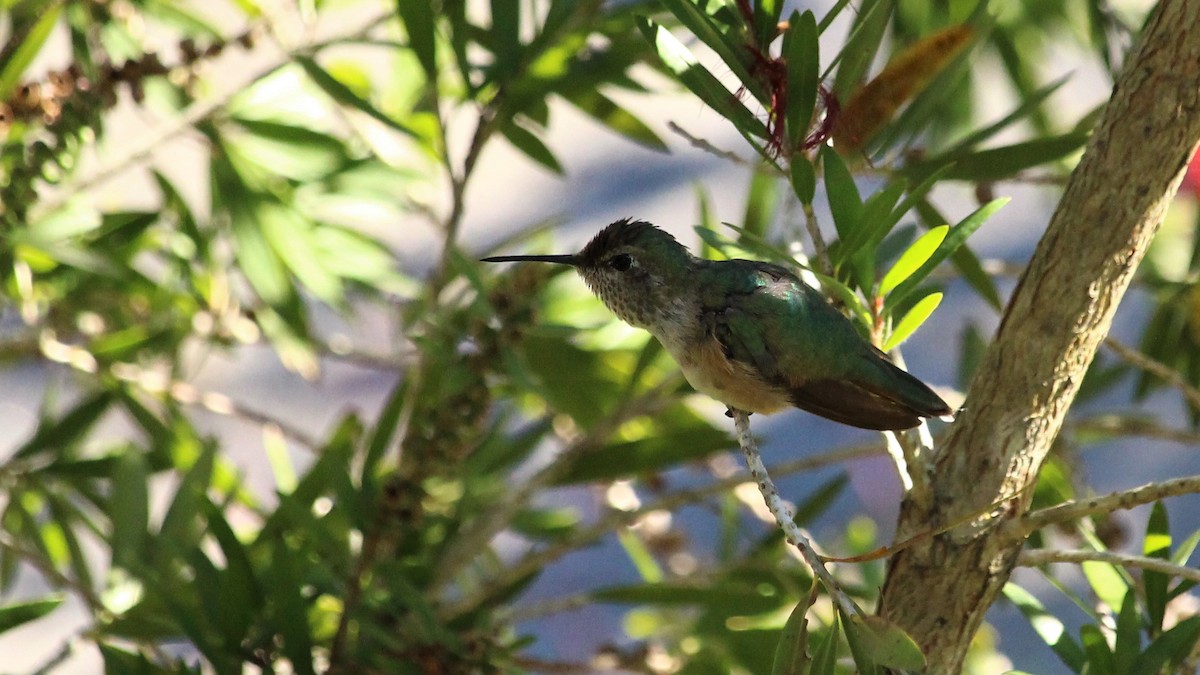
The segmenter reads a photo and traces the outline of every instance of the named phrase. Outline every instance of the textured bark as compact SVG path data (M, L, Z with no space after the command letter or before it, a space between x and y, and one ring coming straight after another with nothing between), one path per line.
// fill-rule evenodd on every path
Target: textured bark
M927 506L908 501L902 506L898 538L958 520L1003 499L1005 506L892 557L880 612L909 632L927 653L930 673L958 673L972 636L1008 578L1022 543L1004 523L1028 510L1031 486L1127 287L1180 182L1182 173L1200 138L1200 1L1163 0L1146 26L1139 48L1130 56L1094 134L1033 257L1013 295L997 333L968 392L966 406L934 461L931 500Z

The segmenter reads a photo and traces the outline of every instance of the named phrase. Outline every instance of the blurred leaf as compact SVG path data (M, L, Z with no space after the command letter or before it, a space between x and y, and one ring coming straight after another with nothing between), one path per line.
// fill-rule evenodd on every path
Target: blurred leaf
M1112 653L1103 634L1095 624L1085 624L1080 629L1081 639L1085 651L1088 657L1088 666L1087 673L1099 675L1115 675L1115 665Z
M779 202L778 195L778 176L772 172L762 171L753 171L747 196L743 224L746 231L759 237L763 237L775 218L776 209Z
M814 586L811 592L803 594L791 612L781 631L774 655L772 670L772 675L800 675L808 673L810 664L808 649L809 638L807 613L816 595L816 583L814 579Z
M562 539L573 533L580 520L579 514L573 508L535 509L520 510L513 518L510 525L514 531L531 538L553 541Z
M1158 635L1161 631L1166 608L1169 579L1166 574L1151 570L1142 570L1142 580L1151 635ZM1143 555L1148 557L1169 560L1171 551L1171 537L1169 528L1167 511L1161 501L1156 501L1151 512L1143 545Z
M1046 611L1045 607L1029 592L1012 582L1007 582L1002 592L1019 610L1042 639L1068 668L1077 673L1081 672L1087 662L1087 656L1081 646L1071 638L1062 622L1058 618Z
M864 0L858 8L850 33L834 63L839 63L832 90L839 100L848 100L851 92L858 86L875 57L894 10L894 0Z
M640 119L595 89L581 89L566 93L567 100L584 112L615 132L645 147L658 152L670 152L667 144L648 126Z
M436 87L438 71L436 57L437 38L435 30L435 20L434 5L423 0L396 0L397 12L404 24L409 46L416 55L425 73L428 84L432 88Z
M6 39L21 38L20 45L0 67L0 101L10 100L27 69L34 61L57 24L64 6L62 2L47 3L47 4L27 33L22 36L7 35Z
M217 625L224 634L226 644L233 645L241 644L255 617L263 608L264 597L249 553L232 529L219 508L209 502L205 506L208 531L213 534L219 545L225 561L225 567L217 589L220 620Z
M315 84L331 98L338 103L358 110L393 129L414 138L420 138L419 134L381 111L368 101L360 97L318 65L314 60L306 56L294 56L294 60L301 66Z
M140 453L131 451L122 454L117 463L112 482L111 509L112 534L111 538L112 566L135 570L143 565L144 544L147 539L149 513L148 470Z
M842 154L853 154L862 150L881 127L891 121L896 111L916 93L923 89L972 39L974 32L969 25L958 25L941 30L910 45L891 59L883 71L862 87L857 89L843 106L834 126L833 135L835 145Z
M885 351L889 351L899 345L921 326L937 308L943 298L943 293L935 292L924 297L913 306L896 325L882 348Z
M558 485L617 479L665 469L684 461L698 460L716 452L727 450L731 442L729 436L724 432L709 426L697 426L692 427L668 428L639 440L613 443L579 456L571 465L569 469L554 482Z
M492 25L488 35L491 50L494 56L493 68L496 75L492 78L498 82L505 82L515 75L521 59L520 31L521 27L521 3L517 0L490 0Z
M295 565L306 557L299 556L282 539L273 542L271 572L265 579L274 604L272 618L282 637L282 649L295 671L301 675L315 675L313 664L312 642L309 630L306 602L301 595L302 583Z
M1111 564L1095 561L1086 561L1081 564L1081 568L1093 591L1100 600L1115 611L1120 608L1124 597L1130 588L1130 584L1120 570Z
M840 612L834 612L831 624L825 636L817 647L816 651L812 658L811 675L832 675L836 672L837 656L840 635L841 617Z
M711 108L729 120L754 148L760 147L754 138L765 139L768 135L765 125L737 100L725 86L697 61L694 55L665 28L649 19L639 18L638 25L648 41L653 45L665 66L690 90Z
M45 598L14 603L0 607L0 633L6 632L29 622L42 618L55 610L62 604L64 597L56 594Z
M563 168L549 148L534 134L517 123L514 122L500 127L501 134L518 150L542 166L559 175L563 174Z
M750 74L750 58L744 45L740 41L723 33L713 22L710 16L701 10L701 5L693 0L663 0L662 4L669 11L694 35L705 45L718 55L742 85L760 101L766 101L765 92L760 81Z
M599 602L669 607L693 605L732 608L743 614L754 614L768 611L779 605L779 601L763 591L758 585L734 579L726 579L717 584L702 586L688 580L668 579L661 582L604 588L593 592L592 597Z
M82 401L61 418L55 419L43 418L32 438L17 449L13 456L17 458L27 458L45 451L59 451L80 441L108 410L113 401L113 395L107 391L101 391Z
M183 473L175 492L174 498L163 517L157 537L163 541L171 542L173 546L183 549L197 545L204 532L204 524L200 518L202 505L207 501L206 495L211 485L217 450L215 444L207 444L191 465ZM164 548L158 552L160 556L174 556L177 551ZM165 566L170 562L165 557L157 561L159 565Z
M1140 632L1142 624L1137 605L1137 592L1132 588L1126 595L1118 614L1113 651L1113 673L1133 673L1133 665L1141 650Z
M230 149L270 172L300 182L315 181L334 173L349 161L345 148L340 140L329 135L301 127L274 122L238 118L237 125L241 132L229 133L226 141Z
M646 583L657 583L663 580L664 574L657 561L644 542L636 532L627 528L619 528L617 532L618 541L641 578Z
M902 173L915 180L920 180L932 172L951 165L944 175L945 179L978 182L996 181L1011 178L1023 170L1059 160L1082 148L1090 136L1090 132L1072 132L1063 135L1037 139L1002 147L976 151L957 151L921 160L902 169Z
M1130 672L1137 673L1159 673L1164 666L1176 667L1186 659L1193 649L1200 635L1200 616L1192 616L1183 620L1151 642L1147 649L1139 656Z

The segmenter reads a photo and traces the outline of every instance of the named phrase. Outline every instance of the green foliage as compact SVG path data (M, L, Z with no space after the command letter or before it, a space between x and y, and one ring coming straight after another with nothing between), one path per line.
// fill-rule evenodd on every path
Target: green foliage
M1077 14L1028 1L992 20L984 3L837 2L825 16L793 11L784 27L781 1L667 0L661 3L541 2L351 2L372 20L343 26L334 3L299 3L296 22L332 22L297 39L249 0L231 3L237 32L178 2L110 3L4 3L12 25L0 54L0 252L5 364L36 364L53 375L34 427L0 464L0 633L55 615L70 595L88 619L74 642L91 643L110 672L518 672L536 661L537 622L583 604L621 604L632 648L610 655L631 671L646 670L648 652L664 653L686 672L842 673L846 656L863 672L922 668L924 656L895 625L837 612L772 527L754 527L725 468L729 431L707 414L656 342L622 330L576 282L532 266L482 271L459 235L479 157L501 139L537 166L559 175L569 166L547 133L566 106L633 144L665 153L665 136L627 105L633 95L673 91L715 111L739 133L755 158L740 222L724 223L701 189L699 236L713 254L769 259L810 274L875 344L889 350L916 333L956 277L997 310L1002 298L968 241L1005 201L984 199L976 211L946 219L937 204L948 181L983 183L1061 172L1087 140L1090 117L1060 125L1047 101L1063 82L1041 86L1015 45L1042 44L1064 23L1104 54L1116 18L1101 10ZM1178 665L1200 631L1194 617L1169 626L1170 604L1193 587L1156 571L1133 578L1106 565L1090 565L1088 580L1112 609L1074 638L1029 595L1010 585L1009 594L1070 669L1118 673ZM965 57L946 67L872 138L866 157L829 146L838 106L871 78L879 59L938 29L964 22L981 35L973 48L999 56L1019 101L1001 120L975 121ZM237 392L204 391L206 355L236 359L271 354L297 377L317 378L332 360L346 360L395 382L377 410L350 410L316 437L241 402ZM1146 332L1150 354L1200 380L1190 342L1196 254L1186 274L1151 276L1161 307ZM607 539L621 543L621 554L570 597L535 603L529 590L549 567ZM261 433L275 485L249 480L209 420L219 414ZM397 269L388 228L424 221L439 237L428 270ZM357 323L382 315L395 325L403 349L346 347L328 339L327 322ZM168 160L144 171L131 163L181 135L198 147L202 190L179 179ZM849 481L839 473L796 500L795 521L808 527L833 508ZM1200 537L1173 545L1164 509L1154 511L1144 554L1182 564ZM663 528L661 516L691 506L713 515L720 533L712 550L677 521ZM845 590L865 608L875 604L882 566L843 566ZM130 102L149 126L127 149L108 133L116 101ZM107 179L145 181L138 207L116 205L87 191ZM1035 502L1053 504L1074 488L1062 462L1040 484ZM817 231L833 239L801 256L794 201ZM874 548L872 527L836 525L857 553ZM545 224L521 231L502 246L538 246ZM222 95L211 72L244 76L245 87ZM141 24L179 44L152 54ZM960 370L971 371L985 340L975 331ZM579 494L605 494L593 510L563 503ZM51 54L55 30L70 35L70 55ZM43 75L32 64L70 60L71 67ZM51 590L25 598L32 576Z

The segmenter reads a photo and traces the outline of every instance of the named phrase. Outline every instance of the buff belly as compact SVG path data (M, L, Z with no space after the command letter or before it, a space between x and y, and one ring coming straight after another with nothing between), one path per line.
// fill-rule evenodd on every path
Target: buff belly
M766 382L749 366L729 360L716 340L710 340L698 347L678 353L668 347L679 364L688 382L697 390L735 409L766 414L772 413L792 405L787 392Z

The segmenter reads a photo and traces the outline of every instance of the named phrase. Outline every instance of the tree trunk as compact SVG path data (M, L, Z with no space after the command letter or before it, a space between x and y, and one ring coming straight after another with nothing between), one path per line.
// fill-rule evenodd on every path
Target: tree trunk
M907 499L901 510L897 539L986 510L989 503L1005 502L990 513L899 553L891 559L880 612L906 630L926 650L930 673L958 673L972 637L1006 581L1023 542L1002 526L1027 512L1034 481L1122 297L1181 180L1182 174L1200 139L1200 1L1162 0L1145 27L1139 46L1129 58L1082 159L1070 179L1062 199L1010 301L996 335L969 390L965 408L932 462L932 499L925 505Z

